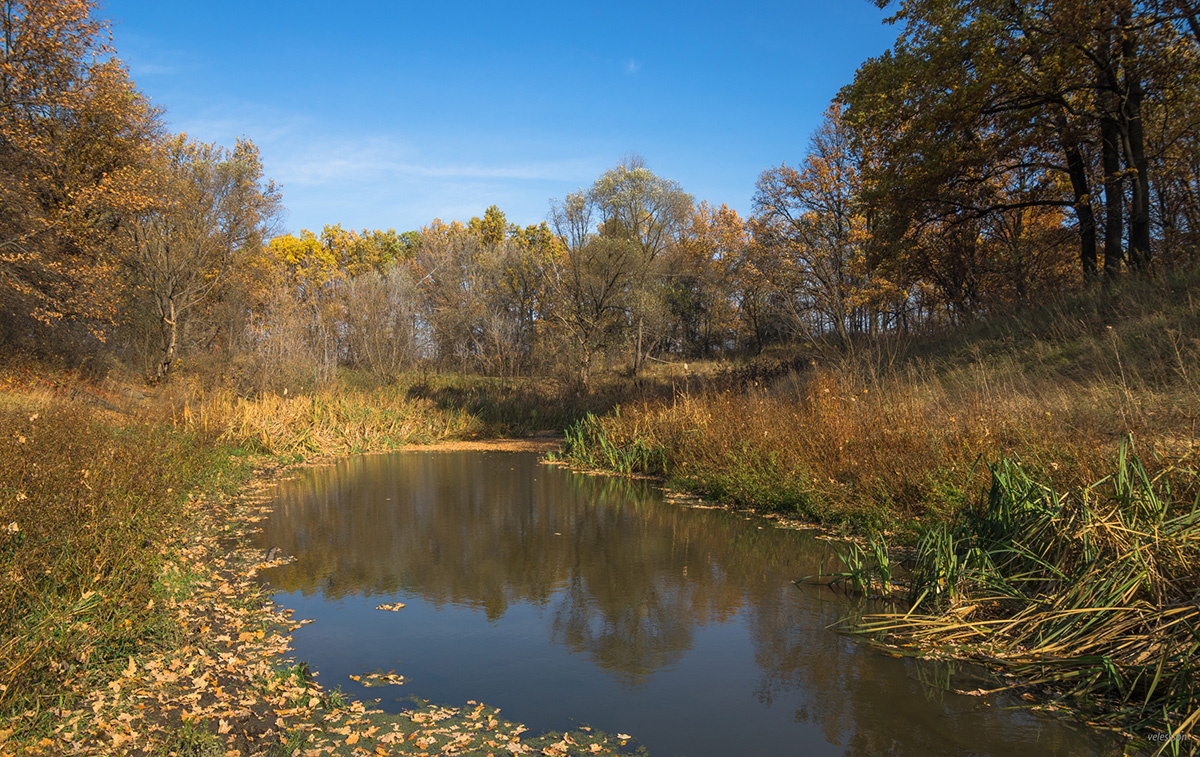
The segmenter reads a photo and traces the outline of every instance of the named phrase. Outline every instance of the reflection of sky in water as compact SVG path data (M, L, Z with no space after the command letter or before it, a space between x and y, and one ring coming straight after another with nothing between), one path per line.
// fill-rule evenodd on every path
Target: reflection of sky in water
M501 707L506 715L540 731L584 724L636 734L654 755L907 754L1059 755L1096 753L1098 748L1058 723L1032 717L920 682L948 675L948 669L885 657L828 629L851 609L843 599L817 587L794 588L792 579L818 572L822 546L808 534L777 530L723 511L693 510L663 502L660 494L643 482L579 475L537 463L535 455L510 453L414 452L353 458L282 484L278 507L258 538L261 546L277 545L298 560L263 576L281 590L275 601L316 622L295 632L297 655L320 671L322 683L399 709L408 696L459 705L471 698ZM404 687L362 688L347 676L392 668L407 678ZM377 611L377 603L405 601L399 612ZM967 680L954 688L976 688Z

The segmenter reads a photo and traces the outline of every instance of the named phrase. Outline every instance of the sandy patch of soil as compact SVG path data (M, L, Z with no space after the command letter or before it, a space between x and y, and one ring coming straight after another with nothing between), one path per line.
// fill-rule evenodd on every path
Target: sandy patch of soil
M507 451L548 453L561 450L563 443L562 437L552 436L517 439L504 439L473 441L451 441L428 445L412 445L404 447L403 451Z

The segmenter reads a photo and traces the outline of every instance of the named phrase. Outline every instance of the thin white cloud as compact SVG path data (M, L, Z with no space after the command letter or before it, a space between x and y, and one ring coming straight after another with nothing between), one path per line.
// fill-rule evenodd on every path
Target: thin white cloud
M624 70L628 74L633 75L639 72L641 65L639 62L633 59L629 59L625 64Z
M311 186L346 180L352 181L384 176L400 178L500 180L535 181L579 180L596 174L597 161L585 159L573 159L554 161L538 161L489 165L444 163L396 160L369 150L357 151L352 148L325 155L309 153L286 155L277 164L277 177L280 181Z
M611 156L595 154L578 156L580 146L575 141L553 146L538 142L491 144L489 134L481 134L464 149L440 143L434 138L397 133L335 135L324 130L310 114L277 111L250 103L228 103L220 108L176 118L168 111L169 127L197 139L231 146L238 136L248 135L261 150L265 174L280 184L289 214L286 226L296 233L302 228L317 229L328 223L340 223L349 228L419 228L436 218L466 220L496 203L517 224L535 223L545 219L551 199L589 184L611 165Z

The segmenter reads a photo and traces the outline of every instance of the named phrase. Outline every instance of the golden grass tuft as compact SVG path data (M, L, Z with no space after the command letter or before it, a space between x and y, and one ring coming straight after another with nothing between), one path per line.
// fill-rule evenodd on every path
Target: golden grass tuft
M227 441L270 454L340 454L401 447L405 445L476 437L484 430L479 420L465 411L440 409L430 400L411 397L404 390L393 387L382 387L366 391L340 387L305 395L291 396L271 393L249 398L222 389L189 396L180 404L175 414L175 422L183 428L217 432Z

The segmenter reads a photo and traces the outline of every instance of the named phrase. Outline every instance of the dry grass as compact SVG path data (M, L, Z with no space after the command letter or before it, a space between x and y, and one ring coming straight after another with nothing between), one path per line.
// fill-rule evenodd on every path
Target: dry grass
M157 426L129 422L115 426L113 417L83 405L14 394L10 407L0 410L0 711L6 716L31 709L35 714L104 676L134 650L172 631L155 607L162 608L158 568L190 514L183 493L220 465L204 440Z
M284 390L245 396L227 388L205 388L198 382L179 380L170 386L158 405L159 417L169 425L217 435L229 443L273 455L313 455L346 454L456 441L520 437L558 432L590 411L604 412L628 398L670 395L671 384L661 379L636 384L611 378L586 396L556 382L543 379L501 379L455 374L406 374L385 380L346 370L333 383L300 392Z
M368 393L340 388L298 396L267 394L248 399L226 390L216 390L190 396L177 405L175 421L180 427L218 433L227 441L273 455L350 453L395 448L410 444L427 444L448 439L465 439L479 435L484 428L479 420L467 412L442 410L429 400L409 397L403 390L376 389Z
M639 471L664 474L698 491L742 505L791 510L822 521L886 528L924 514L947 515L989 483L986 462L1013 456L1044 482L1067 490L1100 479L1110 467L1121 438L1132 435L1150 467L1196 454L1200 391L1200 301L1190 297L1190 279L1147 292L1145 282L1136 282L1122 295L1095 293L1032 313L943 338L909 342L881 341L846 352L814 358L800 371L757 387L681 394L668 401L625 404L617 414L588 420L575 431L569 452L585 463L646 459L652 468Z

